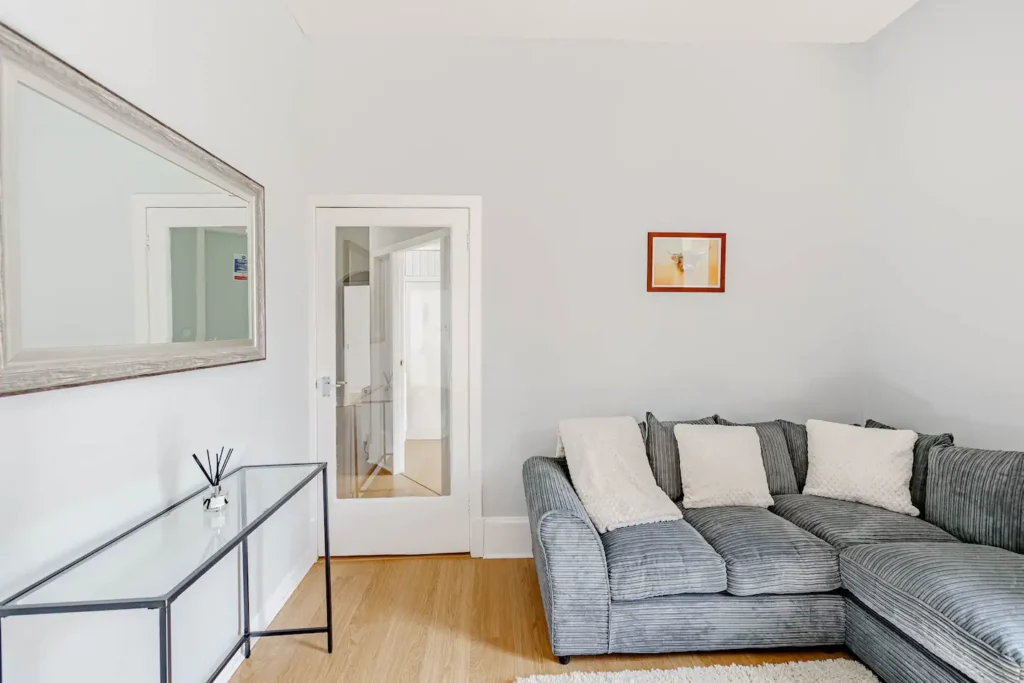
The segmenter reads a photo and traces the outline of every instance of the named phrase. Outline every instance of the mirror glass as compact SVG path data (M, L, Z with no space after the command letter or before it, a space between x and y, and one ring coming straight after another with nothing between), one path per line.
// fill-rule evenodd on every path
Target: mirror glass
M252 250L252 206L200 175L134 141L131 129L43 87L17 82L8 116L7 159L15 171L6 180L5 224L16 228L6 236L7 335L15 358L25 352L73 347L100 347L248 339L252 337L252 297L249 267Z

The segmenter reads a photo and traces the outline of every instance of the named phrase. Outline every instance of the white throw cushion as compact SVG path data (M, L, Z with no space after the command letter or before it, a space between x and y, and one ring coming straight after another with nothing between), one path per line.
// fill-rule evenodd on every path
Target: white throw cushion
M677 424L673 430L679 447L684 509L726 506L744 506L769 507L775 503L769 490L761 452L760 440L754 427L742 426L698 425Z
M918 436L916 432L908 430L880 430L810 419L807 423L808 445L808 471L804 494L863 503L914 516L919 515L919 510L912 504L909 486L913 468L913 450Z

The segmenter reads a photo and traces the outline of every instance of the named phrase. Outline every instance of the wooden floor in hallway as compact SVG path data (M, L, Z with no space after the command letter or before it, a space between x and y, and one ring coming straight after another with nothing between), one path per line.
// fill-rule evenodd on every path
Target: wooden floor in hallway
M560 666L551 654L538 584L532 560L483 560L460 556L401 558L336 559L331 562L335 638L333 654L327 655L324 635L265 638L256 643L251 656L232 677L232 683L290 683L383 682L508 683L522 676L578 671L610 671L724 664L756 664L845 657L844 651L759 651L643 656L574 657L567 667ZM273 628L313 626L325 624L323 561L313 566L273 623Z

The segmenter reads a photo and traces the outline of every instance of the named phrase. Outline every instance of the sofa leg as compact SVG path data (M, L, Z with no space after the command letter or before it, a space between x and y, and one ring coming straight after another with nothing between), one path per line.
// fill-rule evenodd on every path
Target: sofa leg
M558 656L558 660L561 665L568 665L570 662L570 656Z

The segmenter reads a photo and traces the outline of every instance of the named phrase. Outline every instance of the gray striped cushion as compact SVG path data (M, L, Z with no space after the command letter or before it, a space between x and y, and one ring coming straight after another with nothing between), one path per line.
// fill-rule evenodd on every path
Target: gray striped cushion
M831 544L839 550L853 545L912 541L955 542L955 538L941 529L918 518L863 504L802 494L774 496L775 505L771 508L773 512Z
M965 541L996 546L1017 552L1024 552L1024 453L973 449L958 447L936 448L930 455L928 490L925 512L926 518Z
M638 426L641 433L641 437L644 442L646 447L647 437L647 427L646 422L638 422Z
M846 646L860 659L884 680L893 683L971 683L966 677L931 655L925 652L901 633L873 616L852 598L847 597L846 638Z
M757 431L761 446L762 457L767 478L769 490L772 495L798 493L799 489L797 484L792 461L784 432L781 425L777 422L766 422L743 425L719 418L719 424L730 426L752 426Z
M674 433L674 425L679 424L712 425L716 423L717 415L696 420L660 422L653 414L648 412L646 416L647 424L647 434L646 451L657 483L673 501L678 502L683 498L678 446Z
M925 508L927 472L929 460L929 454L934 447L941 446L953 446L953 435L948 433L933 435L919 433L914 449L914 455L910 491L913 505L923 512ZM869 418L865 423L865 427L891 430L895 428Z
M838 589L841 585L837 553L831 545L765 509L753 507L721 507L683 510L685 518L725 561L729 593L739 596L766 594L793 594L827 592Z
M714 595L687 595L657 598L642 601L612 602L610 611L611 629L610 651L618 653L655 653L760 648L837 646L843 644L845 628L845 611L843 597L838 594L779 596L768 595L745 597L718 594Z
M842 551L840 561L844 585L862 603L927 650L979 683L1024 682L1024 557L998 548L967 544L911 543L855 547Z
M571 483L566 461L534 456L523 464L523 480L532 536L533 553L553 651L555 655L600 654L608 652L609 614L610 593L603 545Z
M798 491L802 491L805 485L808 468L808 444L806 426L781 419L776 421L782 428L786 439L789 452L792 460Z
M651 597L692 593L717 593L726 589L726 574L725 563L706 541L688 524L682 520L669 521L621 528L603 534L601 538L605 547L612 600L638 600Z

